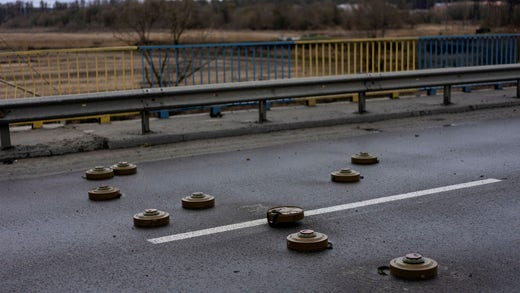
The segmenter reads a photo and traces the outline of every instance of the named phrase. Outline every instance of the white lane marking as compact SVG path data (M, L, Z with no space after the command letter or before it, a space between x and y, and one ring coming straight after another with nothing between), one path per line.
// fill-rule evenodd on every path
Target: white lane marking
M432 194L473 187L493 183L499 182L502 180L492 179L488 179L470 182L452 185L419 191L373 199L357 202L334 206L330 207L322 208L304 212L305 216L309 216L345 210L362 207L384 203L394 201L418 197Z
M380 204L395 201L419 197L427 195L467 188L500 182L501 180L491 178L489 179L481 180L458 184L418 191L402 194L384 197L362 201L312 210L304 212L306 216L310 216L334 212ZM186 239L213 234L231 231L246 228L263 225L267 223L266 218L222 226L200 230L165 236L156 238L148 239L148 241L154 244L158 244Z

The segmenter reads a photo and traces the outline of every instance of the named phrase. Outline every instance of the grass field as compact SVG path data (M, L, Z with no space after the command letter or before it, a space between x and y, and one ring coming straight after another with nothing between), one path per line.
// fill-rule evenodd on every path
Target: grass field
M46 49L108 47L134 45L133 41L128 36L116 35L111 32L59 32L36 29L34 30L0 30L0 51ZM318 36L325 38L367 38L370 34L366 32L348 31L337 29L333 30L307 31L254 31L194 30L188 31L183 35L182 43L205 43L234 42L265 41L276 41L283 37L293 37L310 38ZM389 30L385 31L385 37L409 37L422 36L473 34L478 26L472 25L455 24L439 24L419 25L413 28L406 28L395 30ZM168 32L162 31L151 33L151 39L156 42L168 44Z

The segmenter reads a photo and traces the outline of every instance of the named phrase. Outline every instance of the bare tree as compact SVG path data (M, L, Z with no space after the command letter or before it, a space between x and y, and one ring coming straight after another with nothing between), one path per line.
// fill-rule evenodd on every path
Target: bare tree
M170 35L170 40L176 45L180 43L181 37L185 30L191 26L194 16L196 9L196 3L192 0L179 0L175 1L170 1L166 2L164 13L165 17L166 26L168 27Z
M381 31L381 36L385 36L386 31L386 27L389 20L388 10L389 8L385 0L366 0L360 3L356 13L358 20L358 28L362 29L367 31L374 37L378 36L378 31Z
M119 5L118 10L116 24L114 28L114 35L120 39L126 40L136 45L146 45L151 43L150 34L155 24L160 18L163 0L144 0L143 4L135 0L128 0Z
M162 19L163 25L168 28L171 45L177 45L181 43L181 38L185 31L190 28L194 19L194 15L198 8L197 3L192 0L178 0L176 1L163 1L161 8L163 18ZM149 71L145 67L147 80L149 85L153 85L155 83L161 87L166 86L178 85L178 84L191 76L207 63L195 65L195 61L191 58L186 57L182 59L183 65L187 70L183 70L176 75L175 83L169 85L166 78L171 58L154 58L159 62L153 65L152 58L153 53L151 50L144 53L145 59L149 66Z

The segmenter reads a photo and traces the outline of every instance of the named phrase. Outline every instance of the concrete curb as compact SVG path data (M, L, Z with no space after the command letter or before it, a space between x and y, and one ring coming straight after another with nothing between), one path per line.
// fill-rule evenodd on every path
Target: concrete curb
M427 110L412 110L389 113L375 113L369 112L362 114L354 113L343 118L323 118L310 121L276 122L268 122L261 124L247 124L242 127L226 129L220 129L200 131L189 131L182 134L152 133L147 135L118 138L116 134L113 137L82 133L80 138L55 140L48 144L16 145L10 149L0 151L0 159L5 163L9 163L17 159L60 155L106 149L117 149L157 145L190 141L204 139L211 139L290 130L341 125L359 123L367 123L394 119L452 113L459 113L487 109L520 106L520 100L479 104L461 105L454 104L446 106L441 106Z

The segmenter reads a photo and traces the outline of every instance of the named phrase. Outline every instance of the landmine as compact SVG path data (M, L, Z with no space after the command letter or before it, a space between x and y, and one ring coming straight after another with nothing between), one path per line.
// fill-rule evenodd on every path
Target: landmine
M140 227L157 227L164 226L169 224L169 213L155 209L146 209L145 211L134 215L133 220L135 226Z
M100 201L109 200L121 197L120 189L118 188L106 185L102 185L95 188L93 189L88 192L89 198L91 200L96 201Z
M351 162L354 164L363 164L367 165L368 164L375 164L379 162L378 157L370 154L366 152L361 152L358 154L356 154L351 157Z
M182 198L182 207L188 209L203 209L210 208L214 207L215 201L215 197L211 195L207 194L205 194L202 192L195 192L188 196Z
M437 262L429 258L424 257L417 253L410 253L402 257L395 258L390 261L390 272L394 277L412 280L421 280L433 278L437 275L437 269L438 265Z
M271 208L267 212L267 221L270 227L275 227L280 224L291 224L301 220L304 218L304 211L302 208L295 206L280 206Z
M331 180L335 182L356 182L360 180L360 173L357 171L350 169L342 169L338 171L331 172Z
M304 252L314 252L324 250L329 248L329 244L327 235L315 231L313 230L307 229L305 230L301 230L300 232L291 234L287 236L287 247L292 250Z
M85 172L86 178L86 179L91 180L98 180L109 179L113 177L114 175L114 171L110 168L102 166L97 166L91 169L90 169Z
M116 164L111 166L111 167L113 170L115 175L131 175L136 173L137 171L137 166L134 164L133 164L126 162L122 161L124 162L119 162Z

